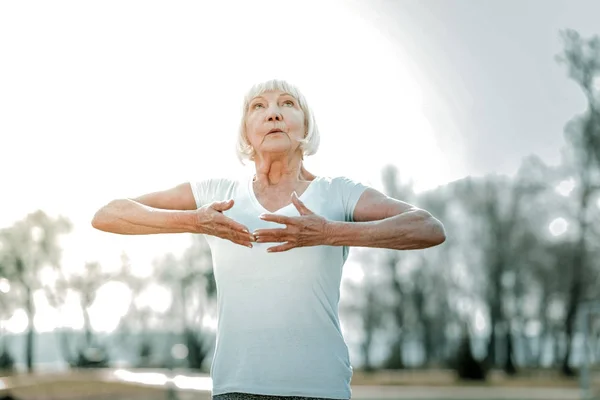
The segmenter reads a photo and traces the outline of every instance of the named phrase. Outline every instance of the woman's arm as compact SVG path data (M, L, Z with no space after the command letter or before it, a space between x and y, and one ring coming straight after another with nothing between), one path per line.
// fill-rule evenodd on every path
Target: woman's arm
M198 208L192 191L190 183L183 183L171 189L147 194L135 199L120 199L110 202L96 213L92 221L92 226L97 229L108 232L126 235L135 235L169 233L189 233L204 234L219 237L244 246L251 247L254 238L249 232L247 227L225 216L223 212L233 207L234 203L232 199L224 201L215 201Z
M112 233L131 235L192 232L197 229L197 217L195 200L188 182L167 190L147 194L134 199L121 199L113 200L96 212L92 221L92 226L97 229Z
M336 246L349 246L383 248L399 250L422 249L438 245L444 242L446 237L444 228L441 222L435 218L428 212L401 201L389 197L372 188L367 188L360 197L354 211L353 218L355 222L348 222L328 221L327 225L326 244Z

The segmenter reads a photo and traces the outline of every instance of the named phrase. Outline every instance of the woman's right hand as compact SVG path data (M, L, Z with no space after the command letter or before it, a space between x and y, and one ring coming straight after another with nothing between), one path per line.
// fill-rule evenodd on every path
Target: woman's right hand
M197 220L201 233L218 237L248 247L252 248L251 242L255 241L254 237L245 226L224 215L223 212L232 208L235 201L231 200L214 202L201 207L197 211Z

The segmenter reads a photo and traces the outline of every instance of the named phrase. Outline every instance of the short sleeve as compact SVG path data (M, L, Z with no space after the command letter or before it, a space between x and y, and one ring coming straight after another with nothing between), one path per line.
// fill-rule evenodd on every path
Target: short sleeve
M201 207L207 203L206 198L207 191L210 184L209 180L204 180L200 181L191 181L190 184L197 208Z
M232 196L233 190L235 185L235 181L230 179L220 178L222 179L207 179L196 181L190 181L191 189L196 203L197 209L212 202L226 200Z
M359 182L353 180L346 177L339 177L334 179L336 182L335 186L342 201L344 212L346 222L353 222L353 218L354 210L362 193L369 187Z

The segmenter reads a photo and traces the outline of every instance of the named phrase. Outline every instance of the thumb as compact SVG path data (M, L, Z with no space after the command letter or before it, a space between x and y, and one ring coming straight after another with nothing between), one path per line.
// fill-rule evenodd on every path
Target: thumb
M212 208L218 211L224 211L229 209L233 206L234 202L232 199L228 199L230 200L222 201L221 201L213 203Z
M304 204L298 197L296 192L294 191L292 194L292 201L295 206L301 215L305 215L313 213L304 205Z

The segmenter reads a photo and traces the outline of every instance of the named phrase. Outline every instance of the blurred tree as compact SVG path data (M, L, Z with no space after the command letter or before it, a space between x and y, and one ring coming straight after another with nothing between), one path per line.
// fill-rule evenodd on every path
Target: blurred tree
M33 320L35 309L33 296L35 291L43 288L39 271L47 266L58 270L61 254L59 240L60 236L71 231L71 223L64 217L51 218L42 211L37 211L14 223L11 227L0 230L0 241L2 245L0 249L0 261L1 269L10 281L12 286L20 290L20 293L15 292L15 300L19 296L18 300L23 307L28 317L28 323L25 354L26 366L29 371L33 371L33 355L35 331Z
M448 185L418 194L418 204L443 222L447 234L447 238L444 244L423 252L414 253L418 259L416 267L411 275L412 286L411 295L415 309L415 313L423 340L424 362L426 366L447 364L449 360L444 355L449 353L449 347L446 329L452 322L459 319L450 306L450 281L452 265L453 250L458 244L458 237L452 233L457 229L463 229L464 221L454 221L451 214L453 206L457 205L452 192L452 186ZM455 222L459 222L460 228L455 228Z
M405 324L405 314L408 297L405 286L401 278L400 270L402 266L403 256L402 252L393 250L376 250L383 256L382 263L388 271L390 284L394 299L390 310L396 325L397 330L385 363L385 368L390 369L400 369L404 368L403 351L403 345L406 327ZM389 165L384 168L382 174L382 180L385 194L392 198L411 203L414 195L412 182L402 182L399 178L396 166Z
M133 273L131 263L129 258L124 252L121 256L121 267L118 273L116 274L115 279L127 285L131 292L131 299L128 308L117 329L120 344L129 350L134 345L138 347L138 354L139 358L137 366L145 368L155 366L152 357L154 351L152 343L151 327L151 320L153 316L157 317L149 304L140 304L140 299L150 287L152 277L141 277Z
M514 374L516 370L513 351L513 338L514 321L510 318L514 311L509 309L511 297L516 281L516 268L521 258L526 258L525 254L530 250L521 239L522 235L530 232L528 220L523 208L529 197L537 195L544 187L543 182L531 181L530 176L518 177L514 180L494 175L479 179L471 179L468 184L463 186L462 192L458 191L466 207L470 210L472 221L477 221L471 226L477 230L478 247L482 252L482 261L486 278L486 287L485 298L489 311L490 336L488 341L486 362L492 366L499 366L501 358L504 362L502 366L508 374ZM499 337L505 338L501 342L503 346L502 357L498 353Z
M343 297L339 310L345 314L344 320L353 318L358 319L362 333L359 346L362 362L362 370L369 372L375 370L376 366L372 362L371 356L376 334L384 329L384 318L389 312L389 306L382 298L382 294L388 290L379 278L378 264L374 260L372 250L363 248L355 248L353 252L353 259L360 264L362 275L360 282L345 281L343 282L349 294Z
M115 274L107 273L103 271L101 265L97 262L86 262L83 269L80 274L70 276L66 280L61 282L64 287L72 291L78 295L80 301L80 305L84 318L84 327L85 341L84 346L87 348L98 345L95 340L92 327L90 313L90 308L94 302L99 289L104 285L109 282L116 279Z
M4 339L0 346L1 346L0 351L0 374L5 375L11 374L14 370L15 366L15 362L14 358L11 353L7 343Z
M481 361L476 359L473 353L471 345L472 340L471 337L471 330L468 324L464 324L464 328L462 330L460 346L459 346L455 361L455 368L460 379L474 381L484 381L487 377L487 370L485 366Z
M169 314L179 320L182 331L182 339L188 350L187 357L188 367L194 369L200 369L208 353L208 342L202 338L204 334L202 324L209 304L216 296L216 285L212 265L212 258L209 246L204 235L191 235L192 242L190 247L183 254L180 260L170 253L155 262L157 272L158 280L171 288L173 295L173 300Z
M103 365L108 361L106 352L103 345L96 340L93 332L90 313L90 308L94 302L98 291L102 286L116 278L115 274L104 272L99 262L86 262L83 269L76 274L65 275L63 270L59 271L59 276L54 285L44 285L46 296L50 305L59 310L66 305L68 293L74 294L79 299L79 303L84 319L84 342L78 344L73 341L74 336L71 328L63 327L57 327L58 332L59 346L63 357L72 367L83 367Z
M587 109L568 123L565 129L565 135L568 145L566 156L568 164L573 167L577 186L577 226L578 232L569 275L570 284L566 302L567 306L565 322L566 348L562 364L562 372L567 375L573 375L574 372L570 365L572 341L575 329L575 318L578 306L584 299L589 288L586 278L589 274L591 260L588 253L590 227L592 223L590 216L592 201L600 188L600 108L598 102L600 87L600 39L597 35L589 39L584 39L574 30L561 31L564 47L563 52L557 57L558 61L566 64L570 78L574 80L582 90L587 103Z

